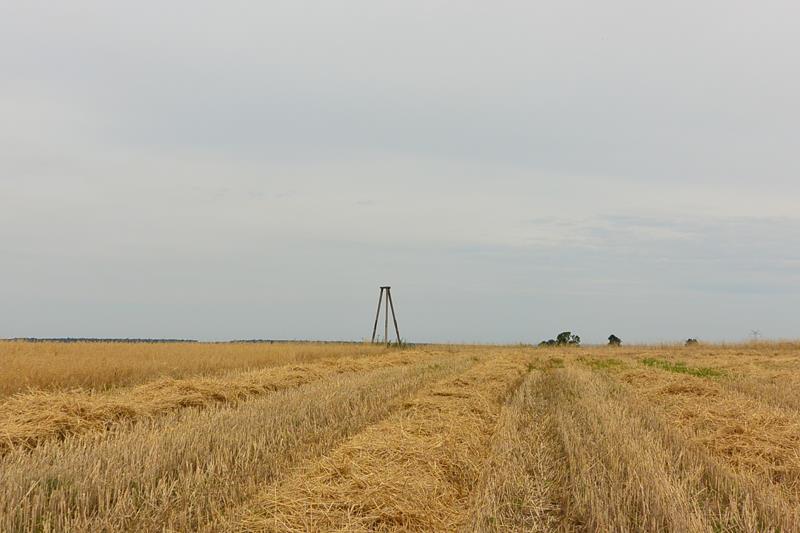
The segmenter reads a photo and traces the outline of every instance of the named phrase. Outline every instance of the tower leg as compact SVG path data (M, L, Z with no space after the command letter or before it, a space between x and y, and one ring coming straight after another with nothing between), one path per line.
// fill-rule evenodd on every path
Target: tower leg
M384 289L381 286L380 290L379 299L376 314L373 330L371 342L374 343L375 339L381 306Z
M392 316L395 329L396 332L397 344L400 345L401 339L397 322L396 317L395 311L393 305L393 300L391 296L390 289L387 293L387 297L389 304L391 308Z
M390 343L388 336L388 329L389 307L389 298L390 290L388 287L386 290L385 317L385 330L384 339L388 347Z

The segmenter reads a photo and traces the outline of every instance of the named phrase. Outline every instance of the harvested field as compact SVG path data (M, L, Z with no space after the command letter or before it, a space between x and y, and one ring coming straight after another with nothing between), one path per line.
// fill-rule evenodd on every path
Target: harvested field
M315 464L275 487L267 487L249 507L243 519L234 525L226 524L224 529L242 531L366 531L405 530L454 531L464 523L469 496L480 472L487 445L503 400L517 383L525 368L523 361L496 358L485 362L459 376L440 383L404 404L402 410L389 419L364 431Z
M710 454L735 471L745 476L768 481L793 501L800 502L800 413L793 409L776 407L757 397L752 397L714 382L690 376L677 376L662 372L632 371L621 374L621 379L630 385L637 396L661 408L670 425L707 450Z
M72 343L46 342L0 341L0 397L30 389L60 390L77 388L99 390L144 383L156 378L171 377L176 378L214 375L233 370L249 370L279 365L306 363L329 357L360 357L384 353L386 349L382 345L307 343L137 343L81 342Z
M261 484L286 473L290 467L330 449L335 443L395 410L407 396L435 378L461 371L473 362L458 356L440 361L345 375L257 399L238 406L224 406L203 410L191 409L139 424L103 437L95 435L69 438L59 443L50 443L28 453L20 450L4 458L0 481L5 488L0 507L0 530L104 531L169 529L177 531L194 530L253 493Z
M564 459L554 434L553 416L547 412L544 397L539 392L547 385L545 372L533 370L503 407L492 438L487 460L483 465L479 479L471 496L466 529L472 531L549 531L555 529L559 523L561 514L559 487L563 486L564 472L558 463Z
M547 348L487 346L431 347L392 350L342 346L301 362L296 355L259 366L205 368L197 375L141 374L135 379L76 389L48 385L7 396L0 405L0 488L0 531L521 531L682 531L703 532L800 531L800 405L795 385L800 374L800 345L763 343L737 346L586 348ZM125 346L116 357L131 354Z
M414 357L390 354L382 357L353 359L342 358L301 365L289 365L216 377L205 377L178 379L167 378L126 389L118 389L103 393L76 391L35 391L15 395L0 403L0 455L18 447L34 447L48 439L94 431L105 431L118 424L137 419L152 417L185 407L200 407L216 403L237 403L274 391L298 386L338 374L363 371L388 366L401 366L423 361L430 357L423 354Z

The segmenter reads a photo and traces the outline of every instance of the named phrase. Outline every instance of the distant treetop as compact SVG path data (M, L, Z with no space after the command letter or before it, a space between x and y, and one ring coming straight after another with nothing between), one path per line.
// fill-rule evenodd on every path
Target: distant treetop
M573 334L569 331L559 333L556 339L550 339L539 343L539 346L576 346L580 345L581 340L579 336Z

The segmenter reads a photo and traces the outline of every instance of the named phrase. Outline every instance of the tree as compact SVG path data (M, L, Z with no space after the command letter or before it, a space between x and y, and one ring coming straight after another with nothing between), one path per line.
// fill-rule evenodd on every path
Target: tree
M580 345L581 340L579 336L575 335L568 331L559 334L556 339L550 339L539 343L539 347L566 346L576 346Z
M700 344L698 340L693 338L688 338L685 344L687 346L692 346Z
M618 337L613 334L608 337L609 345L612 346L619 346L622 344L622 340Z
M559 346L574 345L579 346L581 341L579 335L573 335L570 331L566 331L559 334L556 339L556 344Z

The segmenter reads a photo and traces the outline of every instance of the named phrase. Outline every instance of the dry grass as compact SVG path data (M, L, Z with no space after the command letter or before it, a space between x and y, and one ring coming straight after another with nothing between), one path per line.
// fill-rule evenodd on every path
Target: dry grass
M338 358L301 365L288 365L222 376L178 379L168 378L133 387L100 393L77 391L37 391L15 395L0 403L0 456L17 447L32 448L47 440L81 433L106 431L121 423L160 415L179 408L204 406L216 403L238 403L269 392L297 386L340 373L366 371L387 366L409 365L431 357L423 353L402 353L366 358Z
M266 488L238 522L225 528L240 531L454 531L464 522L469 496L486 460L486 448L503 400L522 375L525 365L517 358L494 358L453 379L441 383L405 404L400 412L354 437L327 456L278 485Z
M399 352L318 353L303 363L275 356L268 368L211 366L171 379L144 371L130 383L112 381L90 370L97 391L50 390L12 396L0 409L0 428L27 427L35 434L31 442L17 429L15 448L0 459L0 531L478 531L668 531L705 532L800 531L800 345L763 343L737 346L627 346L622 348L428 347ZM38 445L30 450L18 447L24 441Z
M554 375L552 386L544 393L552 395L551 408L557 417L558 434L568 461L568 478L564 498L565 517L562 525L565 530L616 531L738 531L789 530L797 517L796 510L764 487L736 474L715 459L705 447L696 445L645 404L640 403L633 392L612 381L582 369L568 368Z
M224 510L239 503L261 485L279 477L293 466L328 450L338 442L390 413L415 391L432 380L464 370L472 361L464 356L442 357L437 362L387 368L356 374L345 374L304 386L255 399L238 406L222 406L204 410L188 409L107 435L73 437L59 443L50 442L30 452L17 451L5 457L0 470L0 531L192 531L214 519Z
M558 489L563 485L563 471L558 465L563 458L554 434L553 415L547 411L545 401L541 391L546 385L546 376L540 371L532 371L504 406L492 438L488 460L484 465L469 506L470 513L466 529L471 531L526 532L553 531L559 524L561 513Z
M669 452L647 427L646 422L631 414L626 405L612 400L599 377L583 369L570 368L551 374L542 391L548 403L548 410L555 421L557 438L566 460L562 464L567 482L562 489L563 528L592 531L709 531L709 525L693 492L694 482L685 477Z
M791 410L774 409L768 400L773 389L762 390L758 398L748 398L735 391L744 375L750 380L758 368L798 369L797 346L788 344L776 352L753 355L751 347L716 348L713 354L680 348L610 349L542 351L537 366L545 372L531 375L505 407L494 436L491 458L476 492L469 531L796 531L800 523L794 478L800 435ZM655 408L669 404L661 395L684 397L679 410ZM650 379L636 387L627 386L628 376L645 374ZM653 368L641 364L644 359L658 357L671 363ZM700 371L716 367L721 373ZM736 419L740 427L728 425ZM694 421L687 426L684 416Z
M647 371L631 371L623 374L622 379L633 387L640 395L663 409L672 426L686 434L693 441L701 445L717 458L741 474L770 481L792 501L800 505L800 413L793 409L776 407L758 397L751 397L712 381L691 376L676 376L668 373Z
M497 428L492 455L477 491L469 531L796 531L800 515L796 505L784 498L762 479L744 476L719 459L702 443L689 438L646 402L639 401L638 393L608 375L566 361L565 368L552 368L529 378L506 407Z
M359 357L384 353L387 349L381 345L361 344L287 343L267 344L263 343L66 343L11 341L0 341L0 397L31 389L59 390L76 388L104 390L112 387L136 385L160 377L181 377L220 374L227 371L263 368L277 365L308 363L322 358L339 357Z

